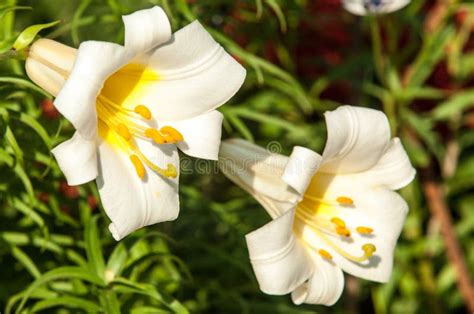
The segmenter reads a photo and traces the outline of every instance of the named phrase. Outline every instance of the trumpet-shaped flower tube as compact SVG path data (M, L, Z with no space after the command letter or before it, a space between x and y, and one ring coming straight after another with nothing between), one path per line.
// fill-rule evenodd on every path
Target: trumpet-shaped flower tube
M109 228L116 241L137 229L147 225L175 219L179 211L178 185L179 169L178 148L185 153L198 158L217 159L221 134L222 115L215 109L230 99L242 85L246 72L206 31L197 20L173 34L167 17L161 8L155 7L122 17L125 27L125 45L96 41L83 42L77 50L51 40L40 39L31 46L26 63L27 74L37 84L55 96L54 106L75 126L76 132L71 139L54 148L53 152L70 185L78 185L96 179L104 208L112 223Z
M394 191L403 187L414 179L415 172L398 138L390 139L390 130L387 118L382 112L370 109L344 106L325 114L328 132L327 144L322 155L302 147L295 147L290 157L275 154L243 140L230 140L222 142L220 155L222 172L234 182L250 193L265 209L273 220L268 224L248 234L246 238L251 262L261 289L265 293L279 295L290 293L295 304L303 303L332 305L340 298L344 284L343 271L365 279L381 282L387 281L392 271L394 247L401 231L408 209L407 203Z

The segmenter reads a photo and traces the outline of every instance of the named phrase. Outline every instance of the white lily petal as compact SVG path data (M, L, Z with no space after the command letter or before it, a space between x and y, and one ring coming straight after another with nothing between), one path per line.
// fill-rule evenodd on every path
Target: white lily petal
M331 173L354 173L367 170L374 166L379 160L386 150L390 142L390 127L387 118L383 112L367 108L347 106L342 106L333 111L325 113L328 136L326 146L323 153L323 159L320 171Z
M285 168L285 170L282 176L282 180L295 189L298 193L303 194L311 181L312 177L318 169L320 165L322 157L318 154L309 149L303 147L295 146L293 151Z
M363 256L362 245L369 243L375 245L376 251L370 259L362 262L353 262L342 255L307 226L303 227L303 238L313 246L327 250L333 257L334 262L346 272L358 277L379 282L385 282L389 280L392 270L395 245L400 234L408 211L408 207L404 199L395 192L379 187L371 187L366 185L361 175L347 175L343 176L323 174L318 174L317 187L312 191L312 195L322 195L317 189L324 189L324 199L334 199L341 195L349 196L354 202L354 207L334 207L321 209L315 219L324 219L328 221L336 216L344 221L346 226L351 232L350 238L334 235L326 235L331 241L344 251L354 256ZM360 234L356 231L356 227L367 227L374 230L371 234Z
M55 147L52 152L66 178L69 185L79 185L93 180L98 176L97 153L97 143L95 139L89 141L85 139L77 132L68 140Z
M289 159L288 157L272 153L256 145L240 139L230 139L222 142L220 152L220 160L219 165L222 171L228 178L255 197L267 211L273 219L295 206L294 205L299 201L300 195L281 179Z
M311 276L312 272L312 261L309 255L307 255L304 248L298 241L293 234L292 229L294 214L294 210L290 210L264 226L246 235L246 239L248 247L251 262L261 290L267 294L276 295L281 295L289 293L293 291Z
M176 219L179 213L178 178L174 179L166 178L157 174L150 169L146 167L146 177L142 181L138 176L127 154L111 147L107 142L102 142L99 147L100 173L97 182L100 195L105 211L112 222L109 227L114 238L118 241L130 233L142 227L157 223ZM173 145L162 145L158 147L140 140L140 150L154 163L160 167L165 168L169 162L179 170L179 158L177 150Z
M54 102L55 106L74 126L77 131L86 139L91 140L95 138L97 134L97 124L96 99L106 79L129 61L131 56L122 46L112 43L93 41L88 41L81 44L78 50L74 66L70 75Z
M416 171L413 167L409 159L407 154L398 138L393 138L388 149L375 166L369 170L361 174L364 177L372 184L382 185L392 190L397 190L409 184L414 178L416 174Z
M171 36L171 26L167 16L163 9L157 6L153 7L153 8L137 11L131 14L122 17L125 27L125 46L127 50L134 51L135 54L140 53L142 54L159 45L169 40Z
M293 291L292 296L293 302L298 305L303 303L312 304L320 304L330 306L336 303L342 294L344 287L344 278L342 270L332 262L327 260L324 260L320 257L312 253L314 264L314 272L310 279Z
M186 154L198 158L213 160L217 160L218 158L220 144L221 140L222 125L223 115L219 112L214 110L212 111L189 119L177 121L160 123L162 125L168 125L174 127L183 135L184 139L183 141L177 143L178 148Z
M393 12L398 10L406 6L412 0L383 0L375 1L371 1L375 3L372 4L370 0L344 0L343 5L346 10L356 15L360 15L361 16L369 14L385 14Z
M173 121L187 119L211 111L226 102L236 93L243 83L246 73L245 69L220 46L199 23L195 21L174 33L172 39L167 43L152 51L146 56L136 61L141 63L156 73L158 80L150 80L147 84L143 84L142 90L129 96L125 101L125 105L131 108L135 105L140 103L148 105L155 116L164 121Z

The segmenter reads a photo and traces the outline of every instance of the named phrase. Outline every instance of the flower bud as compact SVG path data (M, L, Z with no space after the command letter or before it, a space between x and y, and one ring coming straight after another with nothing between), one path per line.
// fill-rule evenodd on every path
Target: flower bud
M49 39L40 39L31 46L29 51L25 66L28 77L36 84L56 97L69 75L73 67L77 51L76 49L70 47Z

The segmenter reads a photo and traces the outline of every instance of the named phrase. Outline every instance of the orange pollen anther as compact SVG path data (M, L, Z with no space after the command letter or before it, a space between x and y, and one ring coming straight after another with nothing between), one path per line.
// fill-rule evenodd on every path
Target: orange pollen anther
M166 141L164 137L160 134L160 132L155 129L149 128L150 129L146 129L144 133L146 137L151 139L157 144L162 144L166 143Z
M325 250L324 249L320 249L318 252L323 258L331 260L333 258L331 254Z
M354 202L353 201L351 198L344 196L338 196L336 200L339 204L344 205L353 205Z
M347 228L338 226L336 228L336 233L343 236L348 237L350 237L351 233L350 232Z
M184 137L183 136L179 131L174 128L170 126L165 126L160 129L160 132L164 135L167 142L169 137L172 141L173 142L179 141L183 141Z
M142 179L144 178L145 174L145 169L143 163L142 163L137 155L130 155L130 159L135 168L137 175Z
M341 219L337 217L333 217L330 221L336 225L337 226L343 228L347 227L346 226L345 222Z
M144 105L138 105L134 108L134 112L138 114L143 118L147 120L151 119L152 115L151 116L151 111Z
M131 134L128 128L125 124L121 123L119 123L116 128L116 132L122 137L126 140L129 141L131 138Z
M373 231L373 229L368 227L360 226L356 228L356 231L361 234L371 234Z

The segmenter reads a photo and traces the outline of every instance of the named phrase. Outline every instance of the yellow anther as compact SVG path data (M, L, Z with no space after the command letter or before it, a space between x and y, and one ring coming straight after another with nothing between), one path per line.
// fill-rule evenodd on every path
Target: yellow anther
M356 228L356 231L361 234L371 234L373 231L373 229L368 227L360 226Z
M144 133L146 137L152 139L155 143L159 144L163 144L167 142L166 141L164 137L160 134L160 132L155 129L149 128L150 129L146 129Z
M173 140L175 140L172 142L183 141L183 136L179 131L174 128L170 126L165 126L161 128L160 131L165 137L166 140L168 137L168 136Z
M323 258L331 260L333 258L331 254L325 250L323 249L319 249L318 254L319 252L320 256L324 257Z
M347 228L338 226L336 228L336 233L343 236L348 237L350 237L351 233L350 232Z
M354 202L353 201L350 197L342 196L338 196L336 200L339 204L344 205L353 205Z
M362 247L363 252L364 250L365 255L367 258L371 257L376 250L376 249L375 245L368 243L369 244L364 244Z
M142 179L144 178L145 174L145 169L143 163L142 163L137 155L130 155L130 159L135 168L137 175Z
M128 141L131 139L131 134L128 128L125 124L121 123L119 123L116 128L116 132L122 137Z
M337 217L333 217L330 221L336 225L337 226L343 228L347 227L346 226L345 222L341 219Z
M152 115L150 110L144 105L138 105L134 108L134 112L138 114L143 118L148 120L151 119Z

